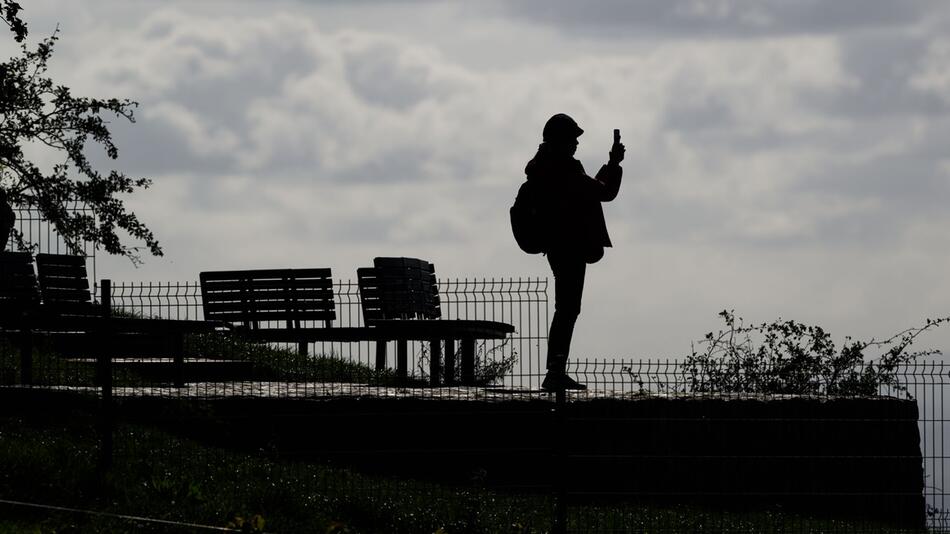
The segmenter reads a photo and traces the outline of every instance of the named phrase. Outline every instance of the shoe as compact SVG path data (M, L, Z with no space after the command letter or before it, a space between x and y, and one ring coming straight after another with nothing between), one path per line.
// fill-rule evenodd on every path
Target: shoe
M549 371L546 375L541 385L542 389L550 391L569 390L586 390L587 386L576 381L567 375L562 373L552 373Z

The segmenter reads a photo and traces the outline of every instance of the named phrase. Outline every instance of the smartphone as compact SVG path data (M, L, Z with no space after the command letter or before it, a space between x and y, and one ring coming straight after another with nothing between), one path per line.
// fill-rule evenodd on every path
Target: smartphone
M620 141L620 130L618 129L614 129L613 132L613 140L614 144L618 144Z

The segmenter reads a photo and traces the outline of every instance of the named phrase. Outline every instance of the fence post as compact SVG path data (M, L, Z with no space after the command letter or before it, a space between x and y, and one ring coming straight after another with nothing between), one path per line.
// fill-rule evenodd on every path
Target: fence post
M112 372L112 336L110 319L112 314L111 295L111 280L105 278L101 283L101 291L100 302L103 309L102 314L103 322L98 336L100 340L100 346L97 357L97 368L101 389L99 430L100 438L99 473L103 473L112 467L113 455L113 413L112 399L113 395Z

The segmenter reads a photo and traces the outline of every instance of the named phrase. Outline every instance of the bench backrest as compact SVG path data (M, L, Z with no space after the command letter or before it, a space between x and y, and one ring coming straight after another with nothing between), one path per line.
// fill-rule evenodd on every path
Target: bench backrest
M38 278L45 313L61 316L81 316L85 317L102 315L102 309L92 303L86 267L86 258L82 256L61 254L37 254L36 259Z
M40 295L37 284L37 279L34 271L32 254L28 252L0 252L0 318L8 319L19 316L35 308L39 302Z
M416 258L391 257L376 257L373 268L358 268L358 281L364 318L368 325L376 320L399 319L436 319L441 317L440 297L433 264Z
M329 268L309 269L273 269L200 272L203 307L206 320L218 320L239 324L252 329L259 329L262 322L285 321L284 327L289 329L300 328L302 321L325 321L325 326L330 328L336 316L331 273Z

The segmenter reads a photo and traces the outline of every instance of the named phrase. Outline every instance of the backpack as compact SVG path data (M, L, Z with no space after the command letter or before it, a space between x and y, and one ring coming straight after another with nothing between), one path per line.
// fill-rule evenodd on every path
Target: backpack
M510 209L510 217L513 235L520 248L528 254L536 254L545 252L546 246L546 225L542 214L540 196L537 183L526 180L519 189L514 204Z

